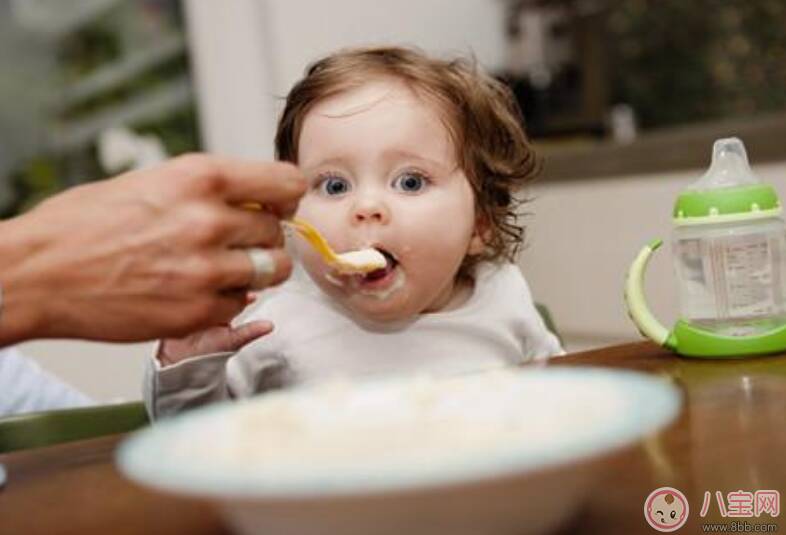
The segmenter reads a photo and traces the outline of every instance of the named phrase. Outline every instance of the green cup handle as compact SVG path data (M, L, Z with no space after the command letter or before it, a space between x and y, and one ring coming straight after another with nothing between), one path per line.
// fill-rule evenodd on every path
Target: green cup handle
M647 337L662 346L666 346L669 338L669 332L653 315L647 305L644 293L644 276L652 253L662 245L662 240L658 239L652 241L642 249L629 268L626 279L624 296L629 315L643 336Z

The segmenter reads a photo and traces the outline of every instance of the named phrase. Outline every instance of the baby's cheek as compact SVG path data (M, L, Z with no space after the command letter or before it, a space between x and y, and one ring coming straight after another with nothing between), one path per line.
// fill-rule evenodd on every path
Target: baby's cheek
M435 212L431 211L427 216L423 215L406 220L408 233L416 234L421 241L443 247L466 243L474 230L474 223L470 217L458 216L450 212Z

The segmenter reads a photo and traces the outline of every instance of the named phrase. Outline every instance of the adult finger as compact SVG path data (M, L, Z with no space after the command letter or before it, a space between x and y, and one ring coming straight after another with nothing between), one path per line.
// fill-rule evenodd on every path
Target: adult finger
M259 289L279 284L288 278L292 270L292 258L282 249L266 249L256 248L256 252L250 254L248 249L239 248L223 251L217 255L214 261L216 269L220 274L221 287L226 289L249 288ZM254 259L250 256L255 254L258 258Z
M280 224L280 219L270 212L249 210L238 207L227 208L224 219L227 231L221 243L234 247L259 246L281 246L283 242L283 234Z
M225 199L231 203L255 202L269 207L284 208L295 206L306 190L305 178L297 167L290 163L284 162L255 162L216 157L213 163L212 169L222 180L222 185ZM280 214L288 216L292 214Z
M244 292L235 291L233 292L226 292L219 295L215 298L211 306L210 317L207 326L226 325L247 306Z

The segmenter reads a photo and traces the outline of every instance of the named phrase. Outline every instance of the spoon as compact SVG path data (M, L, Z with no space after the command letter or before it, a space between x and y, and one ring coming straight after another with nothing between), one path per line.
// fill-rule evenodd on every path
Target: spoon
M377 250L373 248L351 251L339 254L334 251L318 230L309 223L299 218L295 218L290 221L285 221L284 223L299 232L304 239L320 254L325 262L342 274L368 273L387 267L387 258Z
M306 221L298 218L282 222L300 233L306 240L321 256L325 262L342 274L365 274L387 267L387 258L377 250L373 248L351 251L339 254L335 252L315 227ZM246 209L259 211L264 209L260 204L249 202L242 205Z

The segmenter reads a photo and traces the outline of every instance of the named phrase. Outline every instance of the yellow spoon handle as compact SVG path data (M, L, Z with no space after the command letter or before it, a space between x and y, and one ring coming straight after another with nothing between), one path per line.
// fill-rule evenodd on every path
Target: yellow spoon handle
M373 264L363 265L360 267L346 262L334 251L326 240L316 228L306 221L298 218L292 218L294 219L281 221L286 225L296 230L320 255L327 264L335 267L341 271L352 273L353 272L368 272L383 266ZM257 203L250 202L242 204L243 208L257 211L264 210L263 206Z
M338 260L336 254L324 238L310 223L298 218L294 218L290 221L283 222L298 231L326 261L330 264L335 264Z

